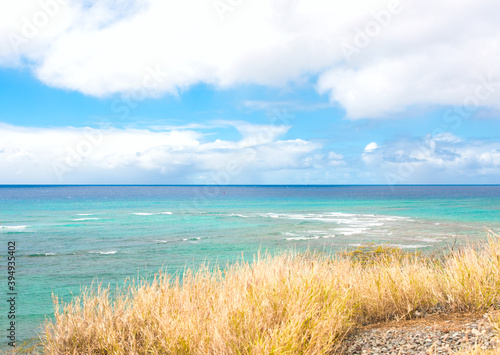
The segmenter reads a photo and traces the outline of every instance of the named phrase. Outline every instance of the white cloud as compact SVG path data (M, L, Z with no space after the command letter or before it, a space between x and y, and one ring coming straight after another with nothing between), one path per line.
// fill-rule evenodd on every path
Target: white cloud
M217 140L207 141L206 136L193 130L174 130L158 132L141 129L117 129L112 127L92 128L26 128L0 124L0 135L2 139L0 150L0 183L149 183L217 183L221 176L230 180L225 183L238 183L255 174L267 174L273 171L311 169L319 160L313 154L321 147L317 144L300 139L280 140L280 136L286 132L287 128L254 125L240 123L242 136L238 141Z
M341 160L343 159L343 155L336 153L332 151L331 150L328 154L328 159L331 160L337 160L335 161Z
M433 140L436 141L440 141L452 143L458 143L462 141L461 138L460 138L456 136L451 133L445 132L437 134L436 133L433 137Z
M320 144L300 139L282 139L288 128L281 128L281 133L268 140L267 131L273 127L262 125L250 125L246 122L246 127L240 130L241 138L234 140L219 139L216 132L198 131L194 129L174 129L166 131L152 131L144 129L119 129L111 127L93 128L30 128L5 125L0 125L0 183L7 184L38 183L194 183L223 184L256 183L268 184L277 183L317 183L321 184L354 183L403 184L436 183L496 183L500 174L500 142L496 140L466 140L448 133L416 139L385 142L379 146L373 142L368 145L358 159L348 158L334 151L323 151Z
M344 156L340 154L330 151L328 154L327 161L328 159L328 165L333 166L345 165Z
M428 136L420 139L389 142L375 150L365 151L361 158L369 168L373 179L378 183L399 184L428 183L497 183L500 175L500 142L488 140L472 140L466 141L449 133L445 133L434 136Z
M0 63L4 65L18 65L25 59L29 60L36 76L48 85L79 91L90 95L103 96L115 93L131 93L147 86L146 95L157 96L163 93L174 93L201 82L223 87L245 83L279 86L291 81L299 82L310 75L318 76L318 89L343 106L350 118L381 117L417 105L481 105L500 108L500 23L497 15L500 11L500 3L489 0L400 1L398 11L388 12L397 0L383 1L362 0L354 3L322 0L265 0L243 1L224 14L224 20L220 19L213 6L214 1L118 0L94 0L81 3L75 0L31 0L0 3ZM345 57L344 46L354 46L364 33L365 39L352 55ZM150 71L156 72L156 78L146 80ZM14 37L19 39L17 49L11 43ZM30 26L34 35L25 36Z
M376 142L372 142L368 144L364 149L365 152L370 152L378 148L378 146Z

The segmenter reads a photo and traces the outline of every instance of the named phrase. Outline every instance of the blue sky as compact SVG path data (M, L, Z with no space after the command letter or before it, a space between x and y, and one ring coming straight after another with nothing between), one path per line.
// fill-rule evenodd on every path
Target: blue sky
M489 1L453 1L453 10L446 9L451 0L434 2L360 1L356 6L324 1L195 2L190 6L176 2L153 0L97 0L84 3L56 0L43 0L4 5L0 21L0 184L65 184L92 183L157 184L410 184L499 183L500 169L500 31Z

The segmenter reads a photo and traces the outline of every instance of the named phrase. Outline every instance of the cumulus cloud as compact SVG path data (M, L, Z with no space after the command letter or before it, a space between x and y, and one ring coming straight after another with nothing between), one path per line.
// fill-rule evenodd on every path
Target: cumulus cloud
M322 147L315 143L299 139L282 140L280 138L289 128L279 126L240 124L241 139L233 141L217 139L207 141L207 136L194 130L151 131L146 129L121 129L105 126L98 128L30 128L5 125L0 125L0 135L2 139L0 149L0 183L189 183L230 184L241 182L248 176L283 171L291 171L312 168L324 158L315 154Z
M464 140L448 132L433 136L429 135L423 138L411 140L400 140L387 143L377 149L365 150L362 156L362 160L370 169L372 176L378 183L397 184L426 183L498 183L497 177L500 176L500 142L496 140Z
M343 159L344 159L344 156L341 154L335 153L337 152L330 151L328 154L327 160L329 165L332 166L344 165L345 163Z
M497 18L500 8L500 3L487 0L427 0L417 1L395 0L362 0L354 3L322 0L294 1L273 0L235 1L96 0L81 2L74 0L29 0L18 2L5 2L0 5L0 64L14 66L27 61L37 77L48 85L101 97L115 93L130 93L146 87L140 95L157 96L166 93L177 94L195 84L204 83L224 87L246 83L275 86L282 86L291 81L299 82L310 77L317 78L317 90L343 106L350 118L383 117L416 105L464 105L500 107L500 23Z
M370 143L365 147L364 151L366 152L370 152L378 148L378 146L376 142L372 142Z
M316 183L320 184L345 183L409 184L434 183L496 183L500 172L500 140L467 140L449 133L442 133L415 139L405 139L368 144L357 159L351 156L347 158L334 151L325 151L320 144L308 140L283 138L289 128L266 125L251 125L246 122L246 127L240 129L241 138L233 140L218 139L216 132L183 128L160 131L153 131L146 129L119 129L107 126L96 128L40 128L0 125L0 183L9 184L32 183L132 183L170 184L181 183L226 184L253 183Z

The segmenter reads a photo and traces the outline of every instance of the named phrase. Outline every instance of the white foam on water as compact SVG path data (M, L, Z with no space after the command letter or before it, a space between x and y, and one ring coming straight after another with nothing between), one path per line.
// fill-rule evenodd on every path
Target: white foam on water
M442 241L441 239L427 238L417 238L419 239L415 239L418 241L430 243L437 243Z
M27 226L25 225L21 225L17 226L0 226L0 229L15 230L22 230L27 228Z
M78 219L73 219L73 221L82 221L95 220L99 220L99 218L76 218Z
M230 217L236 217L245 218L249 218L250 216L239 214L233 214L235 213L227 215Z
M372 222L374 223L369 223L369 224L367 223L370 227L377 227L385 225L383 224L385 223L380 223Z
M197 241L203 239L200 237L194 237L190 238L175 239L165 240L156 240L154 241L158 244L163 244L179 242L192 241Z
M407 220L411 220L411 217L399 216L395 216L377 215L373 215L379 220L390 221Z
M141 212L137 212L135 213L131 213L132 215L143 216L160 215L170 215L173 213L171 212L161 212L151 213Z
M408 217L392 216L369 214L359 214L336 212L329 212L327 213L311 213L301 214L271 213L260 213L258 216L281 219L288 219L310 221L316 221L332 223L339 225L344 225L364 227L378 227L382 226L387 222L392 222L406 220L412 220Z
M50 256L54 256L58 255L57 253L49 252L47 253L38 253L27 255L30 257L41 257Z
M365 233L367 231L371 229L369 228L359 228L353 227L351 228L338 228L334 230L337 232L338 232L343 235L348 236L352 235Z
M108 255L112 255L117 253L117 251L90 251L89 253L93 254Z
M359 214L344 213L340 212L329 212L328 214L329 216L338 217L353 217L359 215ZM366 216L375 216L372 214L366 214Z
M409 217L386 215L381 215L370 213L359 213L327 212L309 213L279 213L271 212L269 213L259 213L255 215L267 218L297 220L316 223L311 229L303 230L298 229L292 232L285 232L280 234L284 235L286 240L307 240L320 238L346 237L358 235L368 235L377 236L380 238L394 238L389 236L396 234L403 236L405 229L404 224L409 221L414 221ZM426 242L431 243L431 241L416 239L411 239L416 242ZM438 241L432 240L432 244Z
M315 234L326 234L329 232L317 230L307 230L308 233Z
M318 239L321 237L319 236L316 236L312 237L292 237L286 238L284 239L290 241L297 240L313 240Z
M97 215L100 213L79 213L75 215L79 216L88 216Z

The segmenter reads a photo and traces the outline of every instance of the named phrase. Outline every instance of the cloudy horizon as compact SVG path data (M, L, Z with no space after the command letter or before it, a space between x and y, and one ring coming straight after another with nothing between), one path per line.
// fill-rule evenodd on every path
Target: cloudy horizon
M153 0L40 0L3 4L0 15L0 184L497 184L500 173L500 24L496 18L500 4L488 0L360 1L349 5L338 1L227 0L180 2Z

